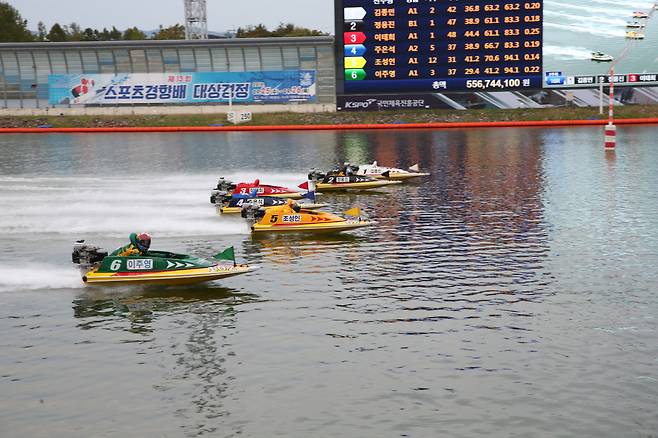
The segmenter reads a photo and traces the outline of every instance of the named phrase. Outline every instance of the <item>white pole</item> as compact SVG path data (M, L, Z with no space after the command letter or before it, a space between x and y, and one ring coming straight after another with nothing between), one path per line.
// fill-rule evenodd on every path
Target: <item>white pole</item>
M602 115L603 113L603 81L600 82L599 92L600 90L599 99L599 114Z

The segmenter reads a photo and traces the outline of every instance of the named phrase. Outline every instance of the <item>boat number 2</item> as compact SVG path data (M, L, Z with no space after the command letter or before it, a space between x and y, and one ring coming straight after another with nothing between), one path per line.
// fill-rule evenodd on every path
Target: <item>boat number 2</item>
M349 181L349 177L336 177L336 182L339 183L348 183Z
M110 266L110 268L112 271L116 271L120 269L121 267L121 260L120 260L116 259L118 260L113 260Z

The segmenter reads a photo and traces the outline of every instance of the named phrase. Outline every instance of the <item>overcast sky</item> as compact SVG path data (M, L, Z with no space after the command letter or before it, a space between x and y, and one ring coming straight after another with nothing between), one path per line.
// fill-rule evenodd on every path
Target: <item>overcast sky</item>
M184 0L178 0L3 0L15 7L28 22L28 27L32 30L36 30L38 21L43 21L48 29L56 22L63 24L78 23L83 29L87 27L99 28L115 26L121 30L135 26L143 30L157 29L160 24L167 26L177 23L184 24ZM333 33L333 0L207 0L208 28L212 31L222 32L251 24L263 23L270 29L283 22Z

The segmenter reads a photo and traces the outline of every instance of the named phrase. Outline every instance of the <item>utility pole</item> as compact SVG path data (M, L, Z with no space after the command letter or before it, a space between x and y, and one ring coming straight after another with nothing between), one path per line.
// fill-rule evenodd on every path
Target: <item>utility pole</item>
M207 17L206 6L206 0L184 0L185 14L185 34L186 40L199 39L208 39Z

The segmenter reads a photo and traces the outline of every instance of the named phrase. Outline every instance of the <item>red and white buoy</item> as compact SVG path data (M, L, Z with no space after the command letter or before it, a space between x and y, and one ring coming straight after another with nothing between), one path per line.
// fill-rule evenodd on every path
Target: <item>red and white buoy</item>
M616 125L608 123L605 127L604 142L604 146L606 150L614 150L616 145Z
M610 85L609 92L609 116L608 123L605 127L604 134L604 148L607 150L614 150L616 143L616 127L613 122L614 94L614 68L610 69L609 81Z

